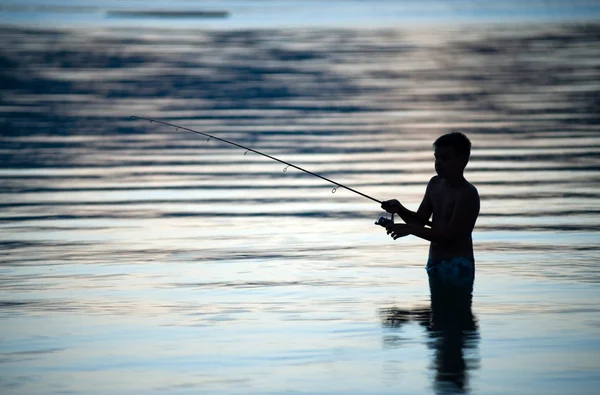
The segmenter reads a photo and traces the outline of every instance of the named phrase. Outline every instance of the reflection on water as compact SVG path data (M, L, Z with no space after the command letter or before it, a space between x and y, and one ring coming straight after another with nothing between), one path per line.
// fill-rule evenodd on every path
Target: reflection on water
M521 393L567 393L576 385L582 394L598 388L598 314L600 159L599 109L600 73L600 27L596 24L548 24L543 26L418 28L245 30L229 31L126 29L42 30L4 27L0 29L0 313L0 386L2 394L59 392L138 393L429 393L432 365L434 386L439 392L512 393L517 382ZM411 209L417 208L433 170L432 142L443 132L463 131L475 147L465 176L479 189L483 207L474 234L478 278L473 291L473 307L450 310L433 302L430 309L419 309L427 299L426 243L411 237L394 243L374 221L381 208L375 203L340 189L334 195L323 181L237 149L187 133L131 119L130 114L158 118L236 141L299 165L379 199L398 198ZM384 328L375 312L383 306L405 306L384 312Z
M402 309L395 307L381 309L382 325L395 331L401 330L402 326L411 322L416 322L425 329L428 338L427 345L434 351L432 365L435 372L433 386L436 393L462 393L469 392L469 371L479 368L479 358L477 354L479 334L476 318L472 312L472 298L473 284L460 287L444 287L430 279L430 306L410 309ZM384 344L396 348L396 344L401 343L396 336L387 335ZM465 357L466 352L475 356Z

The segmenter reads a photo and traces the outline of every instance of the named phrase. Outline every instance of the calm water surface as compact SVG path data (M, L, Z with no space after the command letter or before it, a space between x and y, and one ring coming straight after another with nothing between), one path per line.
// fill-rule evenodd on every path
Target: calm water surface
M91 394L294 393L353 394L439 393L532 394L594 393L600 384L599 246L600 180L600 28L597 24L430 29L322 29L206 31L120 29L46 30L11 28L1 29L0 158L0 389L3 394L87 393ZM426 271L427 242L411 237L394 241L373 223L381 209L374 202L341 189L332 195L332 185L251 153L174 129L128 118L132 115L155 117L227 138L292 162L380 199L397 198L415 210L433 173L432 142L443 132L464 131L475 147L465 176L478 187L483 204L474 235L477 269L471 317L453 346L431 322Z

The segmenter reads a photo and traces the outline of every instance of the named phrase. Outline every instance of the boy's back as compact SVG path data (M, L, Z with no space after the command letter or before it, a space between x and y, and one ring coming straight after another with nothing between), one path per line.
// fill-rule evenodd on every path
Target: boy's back
M429 258L437 260L459 257L474 259L472 239L472 233L480 208L479 194L476 188L466 180L456 185L451 185L439 176L434 176L429 183L424 200L428 198L433 216L432 223L432 230L455 233L455 237L451 242L445 243L431 241L429 253ZM457 216L464 217L459 219Z

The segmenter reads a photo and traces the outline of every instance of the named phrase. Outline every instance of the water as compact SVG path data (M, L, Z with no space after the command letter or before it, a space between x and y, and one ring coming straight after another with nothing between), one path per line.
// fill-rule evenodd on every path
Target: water
M438 393L533 394L594 393L600 382L599 253L600 135L599 131L600 25L589 22L544 24L465 25L363 29L334 28L174 30L95 26L57 30L49 26L2 27L0 214L0 386L3 394L80 393L310 393L339 394ZM227 138L282 158L380 199L396 198L416 210L433 170L432 142L442 133L457 130L469 135L475 147L465 176L478 187L483 203L474 236L477 269L472 314L456 344L431 325L425 264L428 244L413 237L393 241L374 222L381 210L376 203L327 183L251 153L188 133L128 118L132 115L155 117Z

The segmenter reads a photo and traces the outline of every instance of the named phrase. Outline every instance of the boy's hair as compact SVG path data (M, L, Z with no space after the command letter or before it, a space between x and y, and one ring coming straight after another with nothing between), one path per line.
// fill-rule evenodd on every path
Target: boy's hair
M459 157L463 158L467 163L470 156L471 144L470 140L462 133L458 132L453 132L441 136L433 143L433 147L451 147Z

